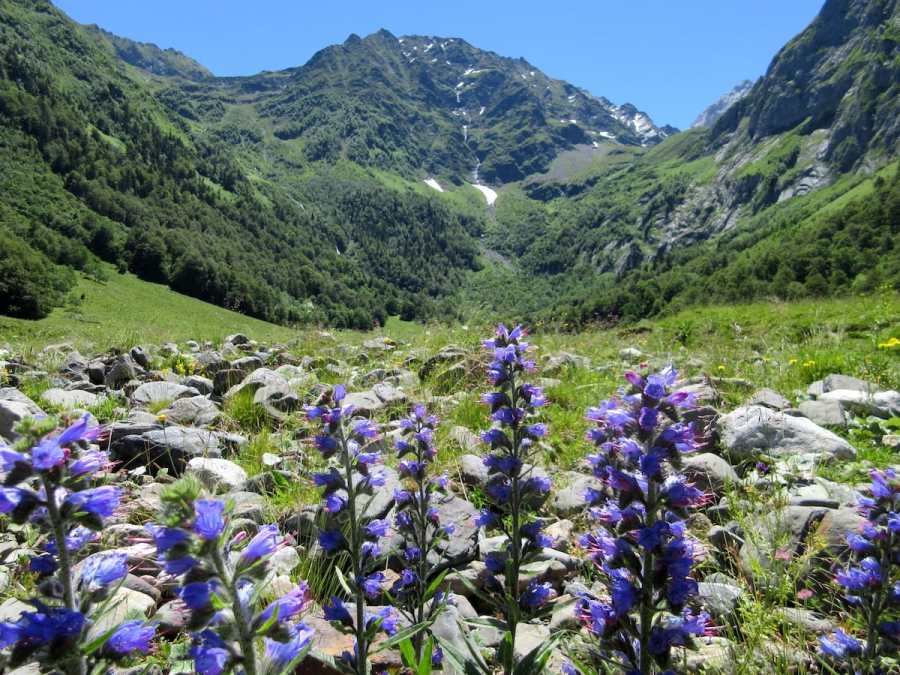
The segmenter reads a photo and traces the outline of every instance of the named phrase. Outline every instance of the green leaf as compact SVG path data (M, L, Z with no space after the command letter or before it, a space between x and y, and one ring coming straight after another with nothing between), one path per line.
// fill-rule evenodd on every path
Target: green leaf
M521 659L512 672L515 675L533 675L544 672L545 665L551 654L552 650L561 639L563 633L554 633L549 636L547 640L538 645Z
M418 675L431 675L432 671L432 666L431 662L433 650L434 642L433 638L430 635L424 646L423 653L418 666Z
M477 646L472 644L471 640L466 636L462 637L472 658L467 658L457 650L456 646L452 643L438 635L435 636L443 651L445 660L458 671L464 673L464 675L492 675L492 669L486 665L478 652Z
M398 644L398 647L405 664L410 668L417 669L416 657L411 639L407 637Z
M441 585L449 572L447 568L431 581L424 594L424 599L427 600L431 598Z
M336 566L334 568L338 579L340 584L348 596L352 596L353 592L350 587L340 567Z
M402 629L386 640L378 645L371 653L377 653L393 647L405 639L410 638L422 630L430 626L434 620L429 620Z

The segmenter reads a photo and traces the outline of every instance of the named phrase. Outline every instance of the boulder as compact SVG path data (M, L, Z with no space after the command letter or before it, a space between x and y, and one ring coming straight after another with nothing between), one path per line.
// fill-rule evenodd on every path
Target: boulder
M248 477L247 473L243 468L231 461L219 458L195 457L189 461L185 470L185 475L193 475L210 491L216 494L234 491L241 491L246 488Z
M800 403L798 407L799 413L804 417L821 426L838 426L843 427L847 425L847 419L842 405L839 401L827 400L807 400Z
M135 378L141 369L129 354L124 354L116 357L109 363L105 370L104 382L108 389L118 390L129 381Z
M600 489L604 486L601 481L594 476L573 471L569 471L556 475L554 481L556 489L551 498L550 505L551 512L564 517L582 512L586 510L585 494L588 489Z
M837 389L823 393L818 400L837 402L845 409L850 410L860 415L870 415L885 418L900 414L900 392L894 391L882 391L871 393L859 390L843 389Z
M198 367L203 374L208 377L212 377L219 371L228 369L231 367L228 361L220 354L214 351L201 351L194 358Z
M548 356L542 370L545 373L550 375L561 372L567 369L589 369L591 364L590 359L568 352L558 352L560 353Z
M254 370L244 377L241 382L231 387L224 396L226 400L232 398L243 391L248 391L254 393L258 390L268 385L287 386L287 382L281 375L270 369L261 367Z
M41 400L49 405L57 407L66 410L73 410L86 408L94 405L98 402L99 398L96 394L80 390L67 390L56 388L51 388L44 391L41 395Z
M477 455L469 454L464 454L459 459L459 463L462 480L468 485L477 486L482 486L487 483L489 476L488 467L484 465L483 458Z
M756 578L762 572L771 568L774 559L781 558L789 559L803 551L808 537L812 531L825 516L828 510L824 508L797 506L790 505L777 510L768 512L758 517L752 525L745 530L746 538L740 550L739 563L745 573Z
M683 460L683 473L699 488L706 492L721 494L727 485L739 482L739 476L731 465L723 458L711 453L688 454Z
M127 619L137 615L145 618L156 605L155 600L146 594L130 589L123 585L108 600L103 613L98 616L88 630L87 637L88 641L96 639L115 626Z
M25 418L30 417L44 416L46 413L34 402L28 397L17 389L9 387L0 388L0 437L13 440L18 437L13 430L15 426Z
M149 430L143 433L126 436L112 446L114 457L125 465L145 465L157 468L166 468L175 475L180 475L187 463L194 457L217 457L221 455L219 439L215 433L194 428L173 425L168 427Z
M150 355L144 347L140 346L134 346L129 353L131 357L141 368L148 369L150 368Z
M761 405L776 410L784 410L791 407L790 401L774 390L767 388L763 388L753 394L747 402L747 405Z
M874 393L881 390L877 384L846 375L838 374L831 374L822 379L822 392L826 393L838 390L853 390L868 393Z
M197 395L175 400L170 407L162 411L166 418L167 422L187 426L207 426L212 424L221 416L221 412L214 402L204 395Z
M442 525L453 525L454 529L441 546L439 559L434 562L446 565L458 565L474 559L477 551L477 535L478 529L475 525L475 519L479 511L469 502L455 495L435 495L433 505L436 509Z
M302 403L300 398L286 382L269 384L258 389L254 395L254 403L263 407L269 417L276 420L286 419L289 413L298 410Z
M170 402L184 397L195 396L199 394L197 390L178 383L166 381L152 381L140 385L132 392L131 397L134 404L140 406L149 406L157 404Z
M699 582L698 587L698 599L703 606L713 617L720 619L732 616L743 593L741 588L727 584L717 583Z
M461 448L468 453L477 452L482 444L480 437L473 431L466 427L457 425L451 428L449 435L450 440L456 443Z
M268 506L268 503L264 497L254 493L242 491L228 493L225 498L226 500L230 499L234 505L232 513L234 519L243 518L247 518L258 524L264 523Z
M181 383L188 387L194 388L202 395L209 395L213 393L214 384L212 380L206 377L199 375L190 375L184 378L183 378Z
M751 459L761 452L778 457L791 457L801 455L811 456L817 459L828 459L832 458L851 459L856 456L856 450L842 438L804 418L789 416L762 406L746 406L737 409L720 419L720 434L723 446L736 461Z

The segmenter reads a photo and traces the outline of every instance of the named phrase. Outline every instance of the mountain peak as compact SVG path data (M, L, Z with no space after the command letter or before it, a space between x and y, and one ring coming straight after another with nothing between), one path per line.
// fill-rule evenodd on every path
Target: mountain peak
M728 92L720 97L701 112L691 125L691 129L701 127L707 128L712 126L725 111L749 93L754 83L750 80L746 79L736 85Z

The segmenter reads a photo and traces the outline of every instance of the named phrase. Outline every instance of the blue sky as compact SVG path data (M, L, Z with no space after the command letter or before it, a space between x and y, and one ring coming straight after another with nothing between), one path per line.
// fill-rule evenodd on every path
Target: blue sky
M552 77L563 79L619 104L629 101L649 113L656 123L687 127L702 109L742 79L754 79L763 73L777 50L813 20L824 0L557 0L553 1L457 0L450 2L391 0L318 1L284 0L157 0L150 2L115 0L56 0L57 5L80 23L95 23L119 35L184 51L218 75L248 74L300 65L325 46L342 41L352 32L364 36L383 27L395 34L421 34L463 38L476 46L510 57L524 57Z

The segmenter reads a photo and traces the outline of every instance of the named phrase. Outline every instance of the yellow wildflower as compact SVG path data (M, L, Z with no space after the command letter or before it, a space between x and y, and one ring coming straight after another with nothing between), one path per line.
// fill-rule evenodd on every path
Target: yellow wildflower
M792 366L797 364L798 360L799 359L793 358L792 358L788 360L788 364Z
M892 349L900 347L900 338L892 337L884 342L878 344L878 349Z

